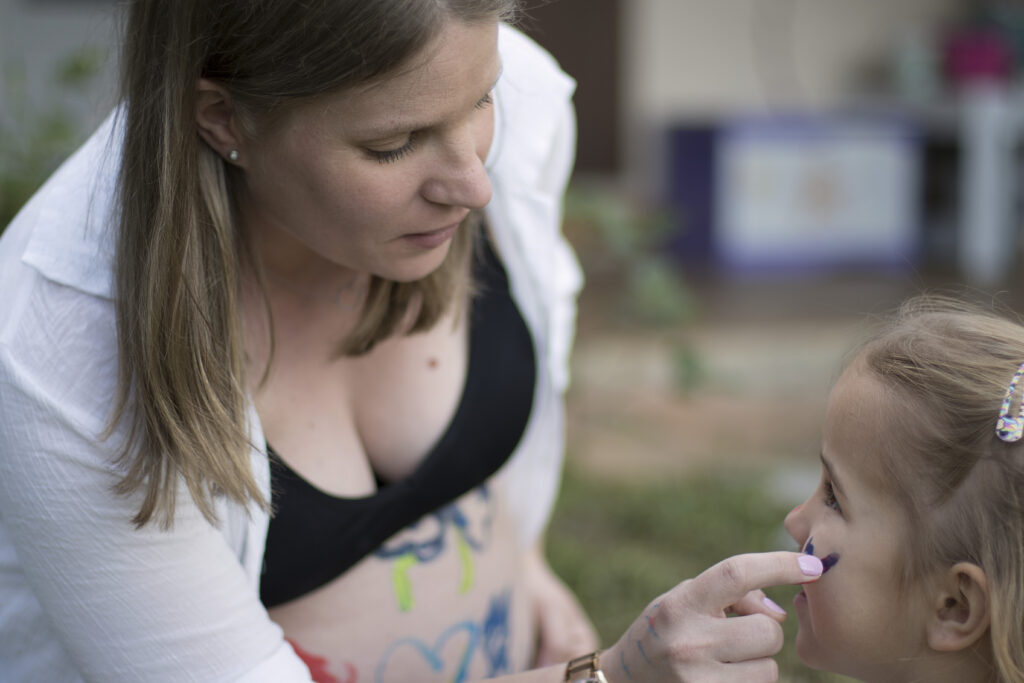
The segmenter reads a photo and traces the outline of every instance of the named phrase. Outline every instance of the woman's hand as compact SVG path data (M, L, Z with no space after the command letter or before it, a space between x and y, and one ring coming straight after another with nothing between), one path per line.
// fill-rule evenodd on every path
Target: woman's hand
M819 559L789 551L735 556L712 567L693 579L683 582L651 603L618 642L601 655L600 665L610 683L661 681L742 682L746 683L773 682L778 678L777 664L772 658L783 646L783 634L780 624L786 615L759 590L768 586L805 583L817 580L823 571Z
M541 667L567 660L597 649L600 644L596 631L574 594L551 569L539 544L526 554L525 580L538 630L538 650L535 665Z

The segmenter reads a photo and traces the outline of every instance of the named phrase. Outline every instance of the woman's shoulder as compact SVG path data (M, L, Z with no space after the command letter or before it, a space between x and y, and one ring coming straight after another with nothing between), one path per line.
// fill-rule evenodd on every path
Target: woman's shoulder
M566 96L571 95L575 87L575 81L563 71L555 58L546 50L517 28L503 23L499 29L499 50L502 60L502 80L514 83L518 89L539 94L544 93L558 93Z
M56 170L30 199L0 237L0 291L10 292L9 279L23 275L15 270L16 266L27 266L50 281L108 299L112 296L112 271L116 225L116 188L120 157L120 140L117 110L108 116L91 136Z
M561 195L571 167L575 146L575 118L572 103L575 81L562 70L552 56L528 37L513 27L502 25L499 34L499 49L502 60L502 75L495 89L495 136L487 163L496 194L507 192L550 195Z
M78 426L94 433L102 432L115 393L117 374L116 317L110 301L57 284L42 277L24 266L19 266L14 291L5 290L0 316L0 413L10 416L28 405L51 406L51 412L73 417ZM0 260L0 269L7 265Z
M64 163L23 208L0 237L0 364L3 375L0 399L5 401L28 390L38 397L52 396L66 406L108 405L116 379L116 318L110 294L112 277L111 207L116 173L103 172L111 149L109 119L91 139Z

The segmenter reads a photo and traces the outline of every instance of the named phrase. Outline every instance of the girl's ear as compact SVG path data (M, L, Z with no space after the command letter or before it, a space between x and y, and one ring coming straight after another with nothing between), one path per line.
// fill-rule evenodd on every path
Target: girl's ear
M969 647L981 638L988 629L990 621L988 584L985 572L975 564L963 562L952 566L938 583L934 592L933 612L928 619L927 632L929 646L936 651L958 651Z
M223 158L232 160L237 165L241 165L243 142L231 97L223 87L211 80L202 78L197 82L196 121L199 134L208 145Z

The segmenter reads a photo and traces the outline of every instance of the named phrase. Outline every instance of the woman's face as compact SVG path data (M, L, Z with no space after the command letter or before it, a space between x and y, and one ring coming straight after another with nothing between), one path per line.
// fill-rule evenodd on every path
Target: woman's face
M492 193L484 165L494 131L490 93L500 72L496 21L469 24L451 19L439 36L408 64L381 79L318 99L294 112L274 133L248 142L240 159L246 185L240 201L242 217L268 267L287 274L309 273L325 266L407 282L425 276L441 265L456 228L469 211L486 206Z
M898 582L909 527L905 513L879 484L881 469L879 461L886 449L885 413L893 408L880 383L870 373L853 366L843 374L829 397L822 443L822 479L814 494L786 517L786 529L802 548L825 560L828 570L818 582L806 585L794 600L799 622L796 646L802 662L814 668L837 672L868 681L909 680L912 667L927 651L925 625L926 603L916 590L901 591Z

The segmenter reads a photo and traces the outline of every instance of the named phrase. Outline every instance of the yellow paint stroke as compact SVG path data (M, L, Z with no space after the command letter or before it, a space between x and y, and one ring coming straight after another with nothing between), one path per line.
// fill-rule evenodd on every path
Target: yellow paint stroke
M467 594L472 588L475 581L475 568L471 549L461 532L456 532L456 540L462 571L462 579L459 588L460 594Z
M408 571L419 562L414 553L410 552L400 556L395 560L392 572L392 578L393 586L400 610L404 612L411 611L414 606L414 600L411 580L409 579Z

